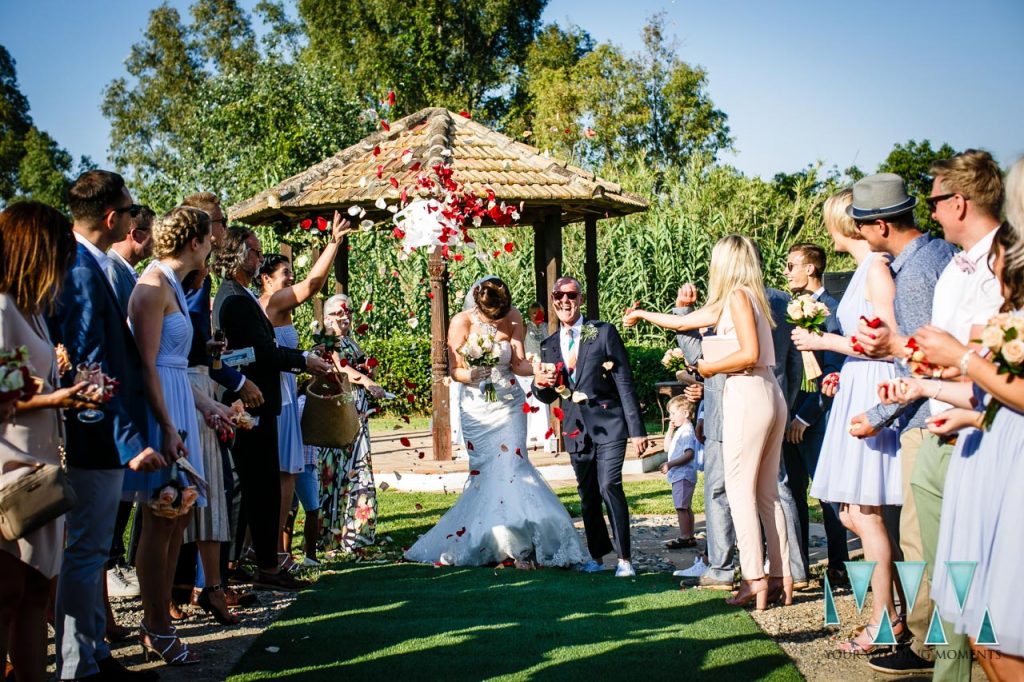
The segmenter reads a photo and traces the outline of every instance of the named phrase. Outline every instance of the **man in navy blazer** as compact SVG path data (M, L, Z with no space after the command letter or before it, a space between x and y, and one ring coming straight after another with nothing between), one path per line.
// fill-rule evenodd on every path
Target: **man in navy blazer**
M799 545L805 569L808 564L809 540L809 524L807 498L808 485L817 465L827 425L831 399L823 396L820 391L821 378L841 369L843 356L832 352L814 352L823 375L814 381L815 389L811 392L800 390L791 411L791 422L787 429L783 450L783 457L799 519ZM808 243L799 243L792 246L788 255L785 273L790 289L794 296L809 295L826 305L830 312L824 323L825 332L842 334L836 311L839 303L825 291L822 280L826 265L825 252L819 245ZM849 560L846 531L833 504L821 503L827 543L829 575L834 584L845 582L845 561Z
M590 572L601 570L600 559L614 548L619 560L616 577L635 576L630 560L630 532L628 508L622 485L622 471L627 439L633 440L639 455L645 451L648 443L626 349L614 325L594 320L584 320L580 313L581 287L575 278L563 277L555 282L552 290L553 306L560 323L558 331L541 343L541 365L537 367L533 390L538 399L549 404L561 396L561 428L577 479L588 549L593 559L581 569ZM610 542L602 510L602 501L607 509L613 535Z
M75 262L66 277L56 310L48 321L53 340L65 344L74 367L83 362L98 362L105 373L121 382L118 393L102 407L103 419L94 423L81 423L76 410L65 412L65 441L68 476L80 502L66 516L67 540L56 598L56 639L58 679L157 679L152 671L132 672L115 662L105 641L105 601L103 591L105 572L126 465L136 471L154 471L167 465L163 457L148 445L145 398L140 357L127 322L127 312L114 291L115 268L105 252L114 243L124 240L140 208L134 204L120 174L95 169L82 174L68 191L78 247ZM74 370L62 376L62 386L73 385Z

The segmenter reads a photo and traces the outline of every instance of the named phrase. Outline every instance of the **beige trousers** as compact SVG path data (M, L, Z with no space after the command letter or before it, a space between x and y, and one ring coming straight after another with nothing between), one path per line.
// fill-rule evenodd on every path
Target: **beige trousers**
M743 580L755 580L764 576L761 525L765 530L770 566L769 575L777 577L791 575L788 559L789 552L785 518L778 496L778 479L782 444L787 418L787 410L784 398L770 369L756 368L751 375L735 375L727 377L723 392L723 457L725 468L725 486L735 530Z

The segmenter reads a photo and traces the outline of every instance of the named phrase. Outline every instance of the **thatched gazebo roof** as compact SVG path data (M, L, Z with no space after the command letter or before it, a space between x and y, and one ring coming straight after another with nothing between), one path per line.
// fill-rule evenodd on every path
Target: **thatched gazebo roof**
M563 224L585 221L585 282L587 316L598 319L598 295L597 221L647 210L647 200L583 169L555 159L533 147L510 138L468 118L442 108L427 108L394 122L326 160L228 209L229 219L255 225L288 225L314 216L359 205L367 214L362 218L385 224L392 216L386 207L399 205L403 189L410 201L427 192L417 188L416 177L438 165L448 166L465 191L483 197L492 190L496 201L519 207L519 225L533 225L536 301L548 301L550 286L561 274ZM448 320L447 263L436 249L429 261L431 296L433 447L435 459L450 459L448 372L446 347ZM338 290L348 291L348 248L340 248L335 268ZM553 330L555 317L549 300L548 317ZM384 209L376 205L383 198Z
M358 205L367 211L369 220L387 219L386 211L374 207L379 197L396 204L401 192L389 182L394 176L401 186L413 185L415 173L408 170L418 162L426 171L436 164L448 164L467 191L483 196L489 187L501 201L511 204L524 203L520 223L531 224L544 212L559 208L563 224L585 220L587 216L616 217L647 209L647 201L622 189L618 184L604 180L585 170L551 158L532 146L519 142L470 119L442 108L427 108L392 123L389 131L381 130L303 172L229 208L229 219L254 224L290 222L310 215Z

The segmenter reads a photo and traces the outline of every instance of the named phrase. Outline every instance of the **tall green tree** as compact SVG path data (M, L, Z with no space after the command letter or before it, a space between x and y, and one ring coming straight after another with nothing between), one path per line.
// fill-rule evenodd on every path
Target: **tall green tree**
M19 165L24 152L24 138L32 125L28 101L21 92L18 86L15 61L6 48L0 45L0 200L8 200L17 193Z
M398 93L394 118L430 106L444 106L457 111L464 109L487 121L498 121L508 108L508 92L538 30L545 0L298 0L298 8L309 35L308 60L331 64L345 75L340 85L369 102L383 98L390 89Z
M0 45L0 206L8 202L24 199L38 200L66 211L66 191L74 165L72 157L50 135L33 124L28 100L21 92L18 85L15 61L4 47ZM91 162L86 156L79 161L79 171L91 167Z
M614 165L624 159L642 158L646 163L683 167L695 154L713 157L731 144L726 115L715 107L707 92L707 72L682 60L665 35L662 15L653 16L644 29L644 50L633 55L608 42L592 47L572 33L554 34L547 44L552 60L535 59L536 66L526 68L526 87L533 101L521 109L526 120L518 124L518 128L530 130L536 145L595 167Z
M946 142L937 148L933 148L931 141L926 139L919 142L912 139L905 143L897 143L878 168L878 172L887 172L899 174L906 181L908 193L917 197L919 201L915 213L918 225L934 234L941 235L941 227L931 217L930 212L924 200L931 192L932 178L929 172L930 165L935 161L952 157L958 152Z

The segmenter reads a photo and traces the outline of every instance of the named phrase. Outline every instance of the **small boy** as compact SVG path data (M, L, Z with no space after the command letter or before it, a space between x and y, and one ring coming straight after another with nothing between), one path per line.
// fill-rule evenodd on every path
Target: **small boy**
M697 479L696 452L698 447L691 419L694 405L680 394L670 399L667 405L670 422L670 427L665 439L668 458L661 468L672 488L672 499L677 512L680 531L679 537L663 543L666 548L673 549L696 547L696 541L693 536L694 516L691 507L692 499Z

